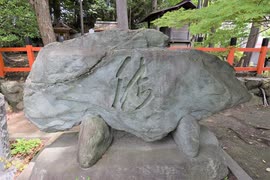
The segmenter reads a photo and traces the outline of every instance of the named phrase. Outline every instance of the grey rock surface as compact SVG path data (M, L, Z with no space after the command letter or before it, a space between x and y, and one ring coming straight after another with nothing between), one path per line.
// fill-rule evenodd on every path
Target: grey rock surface
M74 133L70 133L64 134L52 144L48 147L45 148L37 158L31 176L30 180L37 180L66 179L64 180L85 179L89 178L92 180L175 180L219 180L224 178L228 172L227 168L224 164L224 159L218 146L201 143L201 151L200 155L192 159L189 158L182 152L178 148L170 135L159 141L147 143L133 135L124 132L114 131L114 140L112 144L100 160L94 165L87 169L81 169L76 160L77 142L78 134ZM208 137L203 135L202 135L204 139Z
M200 125L198 124L196 119L191 116L187 116L182 119L181 120L178 126L172 135L173 135L174 140L179 147L180 148L182 148L184 152L188 155L192 157L194 157L198 154L199 150L200 141Z
M189 178L192 179L202 179L200 180L207 179L223 179L228 173L227 167L225 162L225 158L222 154L222 151L219 145L218 139L216 137L213 132L209 131L207 127L200 125L200 141L199 139L200 146L200 150L198 156L190 159L191 167L191 173ZM200 174L200 177L198 177L198 174Z
M267 106L266 100L270 105L270 78L249 77L248 77L240 77L238 78L241 82L242 80L249 91L253 96L250 103L247 104L251 105L253 104L256 105L263 105ZM263 94L263 90L265 92ZM264 94L265 93L265 96L264 98Z
M5 160L9 160L10 156L10 149L9 136L7 126L7 120L6 113L4 96L0 93L0 157ZM16 170L13 166L7 169L4 168L4 164L6 163L1 161L0 164L0 179L3 180L13 180L15 176Z
M7 126L7 121L6 112L4 96L0 93L0 157L7 159L10 157L10 149L9 136ZM2 168L4 167L0 166L0 169L3 170Z
M50 44L41 50L26 81L24 96L25 113L28 119L38 126L42 130L50 132L68 129L80 123L84 116L101 116L111 128L129 132L148 141L152 141L160 139L176 128L182 118L190 114L198 120L222 110L247 101L250 97L247 91L235 77L233 68L213 55L193 50L170 51L165 48L168 38L159 32L152 30L141 30L139 31L112 31L90 34L73 40Z
M267 97L270 97L270 88L269 88L265 90L265 93Z
M192 158L191 161L191 170L190 179L199 179L203 180L210 179L208 180L215 179L220 180L224 178L228 173L227 167L224 162L225 162L225 158L220 155L221 154L221 150L219 147L211 145L207 145L209 146L204 146L200 149L200 153L196 158ZM198 174L200 175L198 178Z
M78 160L79 163L82 168L87 168L91 166L97 162L102 156L106 151L110 145L113 139L111 129L107 125L102 118L98 117L85 117L82 121L82 122L80 126L80 130L78 144L78 152L77 156Z
M262 81L259 81L255 79L248 79L245 83L245 85L249 91L250 90L255 89L259 87L263 84Z
M1 93L4 95L6 100L9 104L14 110L23 110L23 94L24 84L23 82L13 81L2 81L0 87Z
M19 110L23 110L24 108L24 104L22 100L21 102L20 102L16 105L16 109Z
M200 125L200 144L206 145L210 145L219 146L219 144L218 140L214 134L214 133L208 130L208 128L202 125Z

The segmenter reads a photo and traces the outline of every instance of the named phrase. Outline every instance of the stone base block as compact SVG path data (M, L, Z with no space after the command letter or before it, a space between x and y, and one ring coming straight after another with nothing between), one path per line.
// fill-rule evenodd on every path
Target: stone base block
M148 143L130 134L124 132L116 131L114 134L114 140L111 146L99 161L93 166L87 169L81 169L77 162L76 157L78 138L78 133L70 133L64 134L48 147L42 151L37 159L30 179L33 180L76 180L74 179L85 180L206 180L215 179L219 180L225 177L228 172L227 168L224 164L224 159L221 155L219 147L210 142L204 141L200 148L200 154L195 158L191 159L178 149L171 136L169 136L159 141ZM207 137L209 136L209 133L204 133Z

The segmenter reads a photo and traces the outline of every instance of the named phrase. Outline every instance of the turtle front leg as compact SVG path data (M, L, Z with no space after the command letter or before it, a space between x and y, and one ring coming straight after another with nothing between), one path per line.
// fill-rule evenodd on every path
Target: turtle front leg
M81 168L88 168L95 164L102 156L106 151L110 145L113 139L112 130L100 116L96 116L98 117L85 117L82 122L80 128L78 146L77 159Z
M180 149L182 149L184 153L191 157L195 157L198 155L199 149L200 130L200 126L195 118L189 115L181 119L178 126L174 132L172 133L174 140Z

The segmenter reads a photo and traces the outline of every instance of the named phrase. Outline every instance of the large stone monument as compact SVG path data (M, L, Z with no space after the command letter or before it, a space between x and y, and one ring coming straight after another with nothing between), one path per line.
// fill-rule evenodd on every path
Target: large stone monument
M155 30L121 31L115 30L86 35L79 38L61 43L53 43L48 45L41 50L26 81L24 95L25 113L28 119L42 130L49 132L67 130L82 122L79 136L78 151L77 155L80 166L86 168L94 165L102 156L111 144L113 137L113 129L128 132L148 142L160 140L172 132L172 137L180 149L185 154L194 162L201 165L203 171L205 165L211 163L215 172L204 178L209 179L223 178L224 173L217 173L219 168L223 166L219 156L211 162L207 161L211 155L205 151L200 151L202 143L218 145L214 135L198 125L199 120L220 111L247 101L250 97L247 91L235 77L233 68L225 62L212 55L197 50L181 50L173 51L166 48L168 37Z

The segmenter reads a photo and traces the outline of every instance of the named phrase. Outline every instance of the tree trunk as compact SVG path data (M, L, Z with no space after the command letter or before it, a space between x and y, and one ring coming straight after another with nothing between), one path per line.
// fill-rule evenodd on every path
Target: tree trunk
M208 7L209 1L210 0L204 0L202 4L202 6L205 7L203 8ZM216 33L216 29L213 27L212 26L210 35ZM214 47L214 44L213 43L209 43L209 47Z
M80 8L75 8L74 11L74 15L73 24L71 24L75 27L80 27ZM74 5L75 7L79 7L79 1L75 0L77 1L74 1Z
M117 18L118 28L124 30L128 30L128 23L127 6L127 1L125 0L116 0L116 4Z
M38 25L42 40L44 45L48 44L52 42L55 42L56 40L52 25L49 10L49 4L48 0L29 0L30 3L33 7L34 8L37 19Z
M216 29L212 27L211 30L211 34L212 34L216 33ZM212 48L214 47L214 44L213 43L209 43L209 47Z
M84 20L83 15L84 17L83 12L83 0L79 0L80 4L80 17L81 31L81 35L84 35Z
M132 28L132 8L130 6L129 11L129 20L128 18L129 22L129 27Z
M254 24L256 23L252 23L252 25L248 39L248 41L246 45L246 48L254 48L256 44L258 37L259 33L259 29L261 29ZM249 66L250 61L252 54L251 52L244 52L243 59L244 63L243 61L243 66L245 67Z
M61 13L60 0L53 0L49 1L50 3L50 7L54 8L53 9L53 12L52 13L54 17L53 21L55 22L53 23L57 24L59 21L61 17Z
M152 11L155 11L157 8L157 0L152 0Z
M209 0L204 0L203 3L203 7L208 7Z
M198 0L198 2L197 9L201 9L202 7L202 0Z

